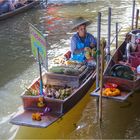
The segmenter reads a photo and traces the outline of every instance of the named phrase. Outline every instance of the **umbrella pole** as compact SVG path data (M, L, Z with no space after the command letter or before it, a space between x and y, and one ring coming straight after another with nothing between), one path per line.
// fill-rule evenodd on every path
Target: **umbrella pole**
M108 11L108 37L107 48L106 52L107 50L107 64L109 62L110 58L110 43L111 29L111 8L109 6Z
M100 40L101 26L101 14L102 13L98 12L98 16L97 29L97 49L96 54L97 58L95 59L97 59L96 72L96 89L100 88L99 87L99 75L100 71L99 73L100 69ZM99 115L98 117L99 113L99 98L98 96L96 100L97 112L97 119L98 121Z
M38 58L39 67L40 79L40 95L43 95L43 85L42 74L42 70L41 65L39 52L39 48L37 48Z
M132 15L132 19L131 28L133 31L134 27L134 20L135 8L135 0L133 0L133 4Z
M116 23L116 50L118 47L118 23Z
M136 23L135 28L137 29L138 28L138 24L139 14L139 9L137 9L136 16Z

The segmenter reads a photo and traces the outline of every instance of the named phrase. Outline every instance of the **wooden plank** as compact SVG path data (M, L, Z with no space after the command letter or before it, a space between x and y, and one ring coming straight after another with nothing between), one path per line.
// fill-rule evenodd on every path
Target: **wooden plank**
M89 68L86 68L81 74L76 76L63 74L59 74L48 72L47 75L47 82L52 85L60 85L64 86L66 85L74 88L78 88L80 85L81 79L85 77L88 72L92 71L94 70L89 70Z
M19 115L17 115L11 119L10 123L14 124L15 125L19 125L33 127L37 127L44 128L48 126L57 120L63 115L61 114L55 114L47 113L47 115L43 116L42 115L42 120L40 121L32 120L32 113L35 113L32 111L26 111L24 112Z
M87 66L85 70L84 68L84 70L79 76L79 78L81 78L88 72L89 68Z
M134 91L128 91L130 92L126 91L121 91L121 95L119 96L108 96L102 95L103 98L112 99L118 101L125 101L128 97L134 93ZM92 96L99 97L100 89L98 89L92 92L91 93L90 95Z
M77 76L73 76L61 74L51 73L47 73L47 83L49 83L51 85L56 85L65 86L66 85L72 87L79 87L79 77Z

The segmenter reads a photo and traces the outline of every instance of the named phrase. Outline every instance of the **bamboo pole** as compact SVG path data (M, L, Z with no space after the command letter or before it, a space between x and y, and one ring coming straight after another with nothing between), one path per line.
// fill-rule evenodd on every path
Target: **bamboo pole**
M99 120L101 124L102 121L102 99L103 85L103 79L104 65L104 49L105 45L104 40L101 40L101 50L100 48L101 54L101 70L100 75L101 73L100 80L100 90L99 103Z
M99 74L100 60L100 53L99 55L100 49L100 39L101 25L101 14L102 13L98 12L98 16L97 29L97 59L96 72L96 90L99 86Z
M107 63L110 59L110 43L111 29L111 8L109 6L108 11L108 36L107 49Z
M134 25L134 19L135 7L135 0L133 0L133 4L132 15L132 21L131 28L133 31Z
M39 48L37 48L38 56L39 69L40 75L40 95L43 95L43 85L42 74L42 70L41 65L39 52Z
M116 50L118 47L118 23L116 23Z
M138 26L138 22L139 14L139 9L137 9L136 16L136 23L135 27L137 30Z
M100 50L100 39L101 25L101 14L102 13L98 12L98 16L97 27L97 56L96 60L97 58L96 71L96 89L100 88L99 87L99 80L100 66L100 52L99 54ZM97 112L97 121L99 118L99 96L96 100Z

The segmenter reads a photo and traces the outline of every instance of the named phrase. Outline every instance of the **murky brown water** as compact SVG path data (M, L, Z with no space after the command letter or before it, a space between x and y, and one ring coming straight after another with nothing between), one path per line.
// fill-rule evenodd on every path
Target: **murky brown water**
M16 17L7 20L0 23L0 139L6 139L13 138L16 133L18 126L14 126L9 124L9 120L12 115L21 109L21 101L19 97L23 91L25 86L29 84L34 78L38 76L38 67L32 57L30 49L30 42L28 34L28 22L30 22L43 32L47 36L48 34L47 40L49 44L48 50L49 54L49 66L53 57L64 53L69 47L69 41L72 34L71 29L72 20L76 17L81 16L93 20L93 23L88 27L88 31L92 33L96 36L97 34L97 13L100 11L102 14L102 36L107 38L107 22L108 6L112 7L112 22L111 26L112 30L112 38L113 40L115 29L115 23L119 21L119 25L122 29L120 35L120 40L123 40L123 36L130 27L131 21L132 1L124 0L108 0L104 1L98 0L96 2L84 4L69 4L65 5L48 7L48 9L42 9L38 8L19 15ZM132 104L125 103L121 103L115 102L111 100L103 100L103 119L102 128L100 129L96 119L96 102L94 98L89 103L83 112L81 118L77 124L75 131L70 134L69 138L84 138L82 139L91 138L112 138L140 138L140 114L139 105L140 95L138 91L135 95L127 100ZM137 2L137 7L140 6Z

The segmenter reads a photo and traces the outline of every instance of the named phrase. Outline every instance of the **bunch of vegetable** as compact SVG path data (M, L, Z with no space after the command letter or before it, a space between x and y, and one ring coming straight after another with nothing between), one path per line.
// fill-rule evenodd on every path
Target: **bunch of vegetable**
M65 66L54 66L48 70L50 71L48 72L51 72L59 74L63 74L75 76L81 74L79 73L83 72L86 67L85 65L77 64L73 64L71 65L72 64Z
M43 97L39 97L38 101L37 106L40 107L40 108L45 106L44 99Z
M37 81L29 88L25 87L27 91L24 93L27 95L34 96L38 96L40 91L39 92L40 85L39 81Z
M103 91L103 95L108 96L117 96L121 95L121 93L119 89L117 87L119 86L117 84L111 83L106 83L105 85L104 83L105 89Z
M25 95L36 96L40 95L39 94L39 93L36 89L28 88L30 89L26 88L27 92L26 90Z
M96 58L96 50L94 48L92 49L88 47L85 47L84 52L85 50L85 54L86 60L90 60L94 58Z
M72 92L72 88L68 87L56 87L58 86L54 87L56 86L47 85L45 91L45 96L52 98L58 99L62 99L63 100L69 96L69 94L70 96Z

